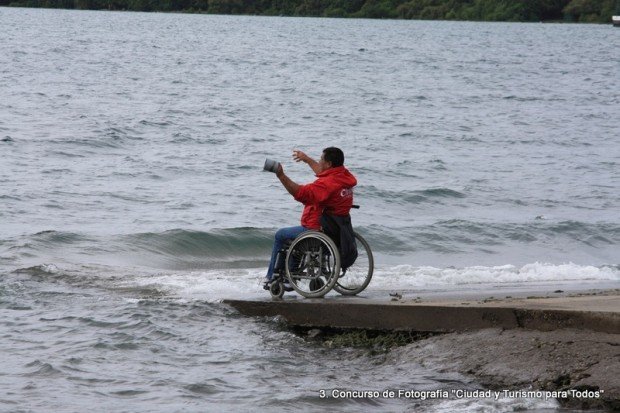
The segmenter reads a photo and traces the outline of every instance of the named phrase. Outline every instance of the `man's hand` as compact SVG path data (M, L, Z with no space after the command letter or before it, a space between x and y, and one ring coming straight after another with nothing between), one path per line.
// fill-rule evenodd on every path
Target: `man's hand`
M308 164L315 174L319 174L322 171L320 166L319 163L303 152L299 150L294 150L293 153L293 159L297 162L304 162Z
M282 178L280 177L284 176L284 172L282 164L279 164L277 169L276 171L276 175L278 178Z
M310 157L303 152L299 150L294 150L293 153L293 159L297 162L303 162L307 163L311 160L313 160Z

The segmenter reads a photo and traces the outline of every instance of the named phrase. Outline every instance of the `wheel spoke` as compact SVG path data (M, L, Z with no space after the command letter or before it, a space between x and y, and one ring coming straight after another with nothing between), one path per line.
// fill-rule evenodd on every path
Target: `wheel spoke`
M321 297L331 290L336 282L333 268L339 267L339 256L334 243L327 235L319 232L310 231L301 235L295 240L292 243L287 254L287 274L294 289L303 296L308 297ZM324 267L330 270L328 274L323 274ZM291 265L297 260L300 264L297 266ZM304 271L297 271L302 268Z

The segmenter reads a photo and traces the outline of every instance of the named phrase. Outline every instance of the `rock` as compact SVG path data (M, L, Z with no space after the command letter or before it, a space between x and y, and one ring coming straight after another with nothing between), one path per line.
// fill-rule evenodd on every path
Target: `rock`
M408 346L392 351L396 357L406 357L424 361L432 365L442 365L446 368L475 376L481 384L491 389L520 389L533 386L541 390L599 389L604 390L600 398L576 398L559 400L562 405L579 408L586 406L590 408L617 408L620 404L620 358L618 354L620 335L578 330L558 330L546 332L516 329L512 330L488 329L474 332L456 333L434 336L416 343L420 347Z
M307 332L307 336L310 338L315 338L323 333L322 332L320 329L312 329Z

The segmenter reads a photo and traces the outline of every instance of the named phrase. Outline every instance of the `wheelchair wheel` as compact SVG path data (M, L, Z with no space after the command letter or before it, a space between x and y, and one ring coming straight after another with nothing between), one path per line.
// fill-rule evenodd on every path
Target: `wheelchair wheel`
M322 297L334 287L340 272L340 255L334 242L325 234L317 231L307 231L298 236L291 244L288 250L286 258L286 273L293 289L306 298L315 298Z
M367 287L371 280L374 269L374 259L369 244L362 236L355 232L355 236L358 252L358 256L354 264L344 271L343 271L333 288L342 295L355 295L361 292Z
M283 284L281 281L273 281L270 286L269 290L272 297L275 298L282 298L285 292Z

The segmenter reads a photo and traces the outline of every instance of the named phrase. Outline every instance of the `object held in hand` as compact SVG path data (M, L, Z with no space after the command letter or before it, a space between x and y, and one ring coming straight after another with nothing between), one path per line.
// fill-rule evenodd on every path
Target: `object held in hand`
M267 171L269 172L276 173L280 164L279 162L270 159L266 159L264 166L263 171Z

